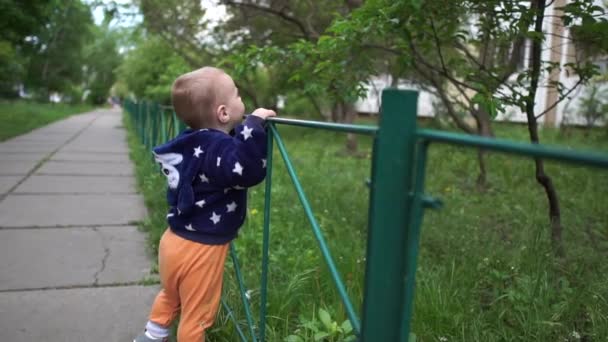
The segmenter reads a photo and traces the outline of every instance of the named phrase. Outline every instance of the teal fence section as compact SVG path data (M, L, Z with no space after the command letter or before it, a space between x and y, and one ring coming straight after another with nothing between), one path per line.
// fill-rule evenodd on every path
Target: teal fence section
M378 126L350 125L280 118L268 119L268 148L261 269L259 319L256 327L250 308L245 285L241 276L236 251L232 245L230 251L248 327L248 337L239 325L230 307L222 300L222 305L233 322L242 341L265 341L267 287L271 225L271 195L273 164L273 149L276 145L285 164L323 258L327 265L354 331L359 341L409 341L414 296L415 280L420 233L425 209L438 209L441 202L424 193L424 181L428 147L433 143L452 144L534 158L548 159L575 164L608 169L608 154L575 151L535 144L530 144L417 128L416 124L417 92L389 89L382 92L382 111ZM295 170L278 129L280 124L374 136L370 190L368 236L366 256L364 297L359 316L349 296ZM139 102L125 101L125 109L130 116L140 140L149 149L170 139L187 127L177 119L173 108L143 101Z

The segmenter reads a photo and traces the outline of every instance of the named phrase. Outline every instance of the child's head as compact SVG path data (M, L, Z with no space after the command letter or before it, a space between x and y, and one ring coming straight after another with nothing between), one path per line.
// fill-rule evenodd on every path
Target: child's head
M177 116L189 126L194 129L209 128L214 128L229 132L242 120L244 112L244 106L234 82L230 76L220 69L212 67L204 67L177 77L172 88L172 101Z

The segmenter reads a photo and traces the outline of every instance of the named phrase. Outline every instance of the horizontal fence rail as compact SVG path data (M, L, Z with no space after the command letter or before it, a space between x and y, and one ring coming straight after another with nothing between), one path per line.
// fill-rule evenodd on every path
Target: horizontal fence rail
M352 133L366 135L374 135L378 130L378 126L364 125L344 124L323 122L302 120L294 119L288 119L282 118L272 117L268 119L268 121L275 124L280 124L310 128L320 129L334 131Z
M382 92L382 109L379 126L332 123L272 117L268 119L267 177L265 183L265 196L259 319L257 334L250 310L245 285L241 275L236 250L231 243L230 252L246 317L250 341L265 341L267 294L271 215L271 198L273 159L273 148L275 143L282 158L343 305L359 341L396 341L405 342L409 340L414 297L415 277L421 227L425 209L438 209L441 202L423 193L428 149L432 142L489 150L526 157L545 159L593 167L608 168L608 154L578 151L561 148L426 129L417 129L416 124L417 92L389 89ZM284 125L372 136L374 140L370 194L368 237L366 256L364 295L360 322L337 268L278 130L277 125ZM125 101L125 109L130 115L140 141L149 149L174 137L187 127L178 119L172 107L142 101L138 103ZM241 341L248 341L230 307L222 298L222 305L235 326Z
M586 152L546 146L545 145L513 142L508 140L496 139L485 137L466 135L427 129L419 129L416 134L418 139L455 145L461 145L471 147L475 147L528 157L547 159L582 165L604 168L608 168L608 156L604 154L591 151Z

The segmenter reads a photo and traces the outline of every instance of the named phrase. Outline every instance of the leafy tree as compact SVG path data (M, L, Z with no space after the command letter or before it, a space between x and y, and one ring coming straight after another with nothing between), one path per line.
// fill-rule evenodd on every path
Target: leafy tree
M345 14L360 5L361 1L328 1L324 2L306 1L219 1L227 7L228 15L227 20L219 25L213 25L204 19L205 10L199 1L181 0L172 0L168 5L166 1L152 0L139 1L144 17L144 24L147 30L158 35L194 68L207 64L220 65L234 77L246 100L256 106L271 106L276 103L277 95L293 92L297 92L307 97L319 114L325 114L329 112L324 108L329 101L334 115L325 115L329 119L346 122L352 122L356 114L352 105L353 98L345 98L333 96L319 96L320 92L302 92L302 82L293 82L291 64L278 62L274 63L257 64L252 60L247 60L249 46L253 45L263 49L281 48L301 41L303 50L310 43L315 43L337 14ZM353 136L349 136L349 146L354 150L357 144ZM263 82L270 78L272 82Z
M12 97L17 95L16 88L25 73L27 57L22 50L27 38L39 30L44 24L48 17L48 5L50 1L36 1L28 0L24 1L8 0L0 0L0 31L3 35L0 39L0 96L8 96Z
M234 32L243 32L241 48L231 60L238 75L245 75L263 66L266 70L271 70L275 93L287 93L292 91L308 99L319 114L332 121L348 123L354 122L357 114L353 105L358 96L353 96L352 92L344 91L342 84L357 79L357 84L362 79L358 76L365 72L344 73L340 78L327 78L321 70L333 64L323 62L326 57L316 48L316 44L325 44L321 40L327 29L337 17L346 15L361 5L362 1L351 0L318 2L308 1L233 1L227 0L221 2L227 5L232 16L222 28ZM357 142L355 134L347 134L346 153L355 154L357 150ZM339 49L331 52L340 54L345 61L353 58L344 54L352 51ZM312 74L316 79L312 82L308 82ZM368 69L366 65L360 65L361 68ZM344 65L336 65L338 69Z
M159 101L166 104L170 104L170 92L172 84L177 76L186 72L190 71L190 67L183 58L175 53L172 48L166 45L164 41L157 37L142 37L134 49L127 53L123 62L116 70L119 82L126 85L129 90L138 98L145 98Z
M63 1L56 0L51 2L50 6L49 21L32 36L24 50L30 56L25 81L26 87L38 90L39 98L48 100L48 94L53 91L60 92L69 91L72 86L83 81L82 67L84 63L83 48L86 42L91 36L90 28L93 24L89 7L77 0Z
M492 136L491 120L507 106L516 106L526 114L531 143L539 143L537 120L545 114L535 112L534 104L539 87L546 87L558 93L555 103L549 104L549 110L597 73L595 66L588 60L584 59L563 65L543 58L541 52L542 46L549 36L544 24L547 1L513 2L492 0L436 1L400 0L370 0L348 15L336 18L333 23L316 42L299 41L282 48L271 49L260 47L249 49L249 58L256 56L268 63L282 63L290 66L292 81L302 81L308 88L331 92L342 98L359 95L363 83L368 77L384 70L382 64L376 62L379 51L394 58L394 64L391 69L437 94L457 126L469 133ZM581 32L587 32L586 37L604 37L592 39L600 48L608 32L600 30L607 21L602 8L594 5L593 0L575 0L553 12L566 28L574 27ZM561 225L559 203L556 190L545 170L542 160L535 160L536 178L547 194L552 237L557 256L564 255L561 236ZM544 77L563 68L580 78L572 88L550 78L547 82ZM529 63L520 64L526 43L531 47ZM463 118L463 114L471 116L477 125L471 127Z
M119 66L122 61L122 57L119 53L118 48L119 35L123 34L122 31L109 29L109 21L107 20L100 26L94 26L92 29L94 39L84 48L85 68L85 88L90 91L88 97L89 101L95 104L100 104L104 103L108 95L110 89L115 82L116 78L114 71Z

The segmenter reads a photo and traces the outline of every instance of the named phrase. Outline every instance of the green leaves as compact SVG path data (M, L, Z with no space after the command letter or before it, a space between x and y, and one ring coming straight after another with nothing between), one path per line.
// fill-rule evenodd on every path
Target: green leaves
M319 308L318 313L319 318L327 330L335 330L334 326L331 324L333 323L330 316L328 312L321 308Z
M332 319L330 313L322 308L318 308L317 313L318 320L313 317L311 321L301 317L301 326L305 331L296 330L301 334L288 336L283 340L286 342L299 342L312 340L317 341L355 341L355 336L349 320L345 320L340 324Z
M158 101L166 104L170 103L170 92L171 86L176 77L186 72L190 71L188 64L179 56L163 41L157 38L149 38L128 53L124 61L117 70L119 80L127 85L130 91L138 98L145 98Z
M497 98L493 97L491 93L481 93L481 92L474 95L472 99L472 103L476 104L482 110L488 113L493 120L498 114L500 112L504 110L504 104Z

